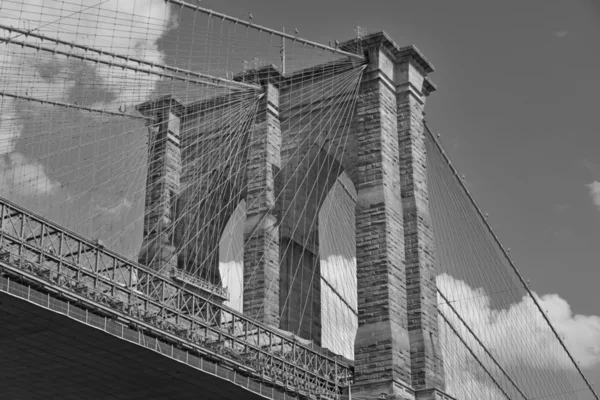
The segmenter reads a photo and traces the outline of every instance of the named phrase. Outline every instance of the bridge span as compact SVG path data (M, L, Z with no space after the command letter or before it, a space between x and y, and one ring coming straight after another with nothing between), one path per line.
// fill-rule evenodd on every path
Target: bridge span
M230 369L197 357L162 341L133 330L109 318L88 312L73 303L51 297L36 288L2 277L0 281L0 346L3 350L0 365L3 398L15 400L56 399L96 399L150 400L171 398L176 399L272 399L292 398L279 390L252 380Z
M150 399L155 398L195 398L201 394L207 398L260 398L283 399L297 396L331 398L338 396L351 376L351 366L306 347L299 338L289 337L277 329L260 324L220 304L213 303L183 287L178 279L159 276L146 268L117 255L1 198L2 220L0 263L0 318L2 328L0 344L3 351L0 374L9 384L4 388L15 398L63 398L70 393L77 399L94 398Z

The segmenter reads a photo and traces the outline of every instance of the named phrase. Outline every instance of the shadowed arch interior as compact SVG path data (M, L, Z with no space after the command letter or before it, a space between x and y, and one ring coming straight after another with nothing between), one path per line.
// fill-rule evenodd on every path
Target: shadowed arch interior
M320 264L318 215L324 202L343 170L342 166L324 148L314 145L305 147L286 163L280 174L280 203L278 208L282 211L280 227L280 307L281 316L280 327L319 344L321 343L321 268Z

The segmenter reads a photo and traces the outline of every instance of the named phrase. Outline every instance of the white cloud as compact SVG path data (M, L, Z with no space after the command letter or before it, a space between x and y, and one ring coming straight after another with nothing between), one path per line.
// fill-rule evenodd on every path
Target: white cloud
M468 284L443 273L437 280L438 288L451 300L465 299L451 304L485 344L502 366L516 379L520 379L520 371L544 370L548 373L562 373L561 371L574 371L574 367L564 352L529 296L524 296L520 301L502 309L493 308L491 297L482 289L471 288ZM557 331L561 335L570 351L582 367L592 367L600 364L600 317L592 316L574 315L568 303L556 294L540 296L536 295L537 299ZM440 318L440 324L442 328L441 343L447 372L450 376L448 382L455 395L464 394L464 388L455 383L477 381L471 385L475 391L482 384L481 390L487 390L488 385L480 374L475 373L479 368L458 368L468 364L469 355L462 345ZM486 356L474 340L464 329L449 307L439 298L440 309L455 327L462 329L461 335L478 356L485 360ZM494 368L489 359L486 366Z
M22 0L18 6L3 8L0 18L1 24L33 30L37 33L67 41L159 63L163 61L163 56L158 48L157 41L171 25L170 6L164 2L149 0L124 1L120 0L110 0L102 2L95 0L82 0L71 2L55 0ZM66 57L11 44L0 46L0 91L16 95L48 100L82 104L117 111L121 105L146 101L152 92L159 77L130 70L85 62ZM0 100L0 155L11 155L2 161L3 167L0 177L5 188L10 187L12 192L24 195L49 194L61 186L47 176L45 166L17 152L19 139L26 134L35 135L41 132L50 136L61 133L53 131L53 125L35 126L36 132L26 132L26 114L45 112L53 107L3 96ZM80 50L0 29L0 37L10 37L33 44L81 54ZM102 56L103 60L111 60L110 56ZM139 66L129 61L130 66Z
M568 31L564 30L558 30L560 31L555 31L553 32L553 36L558 38L562 38L568 35Z
M596 181L595 181L585 186L589 189L589 193L592 198L593 203L600 209L600 182Z
M230 299L225 304L238 311L242 312L243 308L243 268L242 263L234 261L219 262L219 269L221 276L223 286L229 289Z
M322 308L321 312L322 324L322 346L349 359L354 359L354 343L359 320L352 310L357 310L357 291L356 258L348 259L338 255L331 255L321 261L321 275L329 284L321 283L321 293Z
M20 135L22 130L22 126L17 118L12 99L5 97L0 98L0 155L8 154L14 151L16 146L16 141Z
M22 21L28 29L36 29L35 32L66 41L159 63L163 61L163 56L158 48L157 41L172 24L169 4L152 0L139 0L133 1L111 0L100 3L96 0L81 0L73 2L65 2L61 0L24 0L17 10L6 10L0 18L0 23L11 26L16 19ZM63 56L55 56L46 52L9 45L6 52L12 60L8 63L14 67L7 73L3 73L12 89L16 89L18 94L24 95L27 89L30 96L60 100L75 82L65 82L63 78L71 72L66 69L71 61ZM134 71L95 63L93 67L106 86L117 95L115 103L137 101L147 98L159 77L155 75L141 74ZM28 43L53 47L51 43L31 37L26 38ZM56 45L56 49L83 54L82 50L72 49L68 46ZM102 59L125 63L114 59L105 55ZM3 31L3 36L17 36L13 33ZM130 62L129 65L138 67L137 63ZM46 66L43 73L39 66ZM25 40L22 35L16 40ZM96 53L88 53L95 57Z
M587 159L581 159L579 163L580 166L585 169L590 173L594 175L599 175L600 173L600 165L591 161Z
M553 206L554 211L558 213L564 213L569 211L573 209L572 208L569 204L558 203L554 203Z
M21 134L23 127L20 120L16 114L13 101L5 97L0 101L0 193L6 195L10 193L14 193L20 196L30 196L38 194L50 194L59 188L60 184L50 179L46 174L44 166L38 162L29 160L22 154L15 151L17 141Z
M126 198L124 198L116 204L109 206L96 206L97 211L103 214L111 217L120 216L124 213L131 209L133 203Z
M491 297L482 289L473 289L468 284L443 273L438 278L437 282L440 289L450 300L465 299L464 301L456 301L451 304L496 357L499 363L511 373L518 376L518 370L574 371L573 365L558 343L556 338L538 311L530 297L526 295L520 301L502 309L493 308ZM550 320L576 360L584 367L592 367L600 364L600 317L595 316L573 315L569 304L559 296L555 294L540 296L534 294L543 309L547 311ZM452 335L447 331L442 334L443 344L446 348L444 354L447 364L457 357L456 350L464 347L452 343ZM440 298L440 309L456 328L463 326ZM465 332L464 337L472 348L477 350L480 346Z
M475 399L498 400L507 400L507 398L491 379L478 371L479 367L476 361L469 356L467 352L460 350L460 345L446 326L442 324L440 328L441 345L444 355L445 378L446 386L445 391L458 399Z
M48 195L53 193L60 188L60 183L49 178L46 174L44 166L37 162L29 160L20 153L16 152L3 157L0 155L0 192L5 196L12 193L22 197L28 197L38 195Z
M600 364L600 317L596 316L573 315L570 305L566 301L556 294L543 295L539 300L542 307L548 311L548 315L559 334L563 336L568 349L570 350L576 360L584 367L592 367Z

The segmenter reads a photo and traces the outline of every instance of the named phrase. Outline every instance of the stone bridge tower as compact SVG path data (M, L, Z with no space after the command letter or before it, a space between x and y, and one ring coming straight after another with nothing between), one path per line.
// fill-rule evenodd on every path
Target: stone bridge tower
M423 113L426 97L436 89L427 76L434 68L414 46L399 47L383 32L364 37L361 43L369 62L362 79L352 134L356 135L357 148L355 154L358 172L353 180L357 190L356 217L356 246L359 326L355 343L355 383L352 392L365 397L387 392L389 399L446 399L443 363L439 342L434 237L431 217L429 213Z
M388 399L451 399L445 392L443 361L439 344L434 235L428 203L423 113L426 97L436 89L427 76L434 68L414 46L399 47L384 33L377 33L341 44L341 48L363 48L366 60L347 137L334 139L345 141L343 156L328 151L332 143L302 140L304 131L295 124L283 125L280 121L300 120L309 108L301 96L288 96L291 91L302 91L304 82L316 83L322 78L323 65L285 77L271 67L245 73L235 79L257 84L263 89L257 104L259 117L244 128L240 146L241 157L229 160L221 157L221 164L230 173L236 171L235 184L217 200L231 206L223 207L204 234L214 246L236 204L243 200L249 205L246 212L244 259L244 314L321 344L321 307L320 286L302 277L320 274L318 226L302 223L319 212L323 199L298 196L304 187L289 188L280 183L303 175L322 192L329 192L342 172L346 173L354 185L357 194L355 208L358 311L358 330L355 341L355 382L352 386L352 395L376 398L385 392ZM183 144L194 142L194 146L209 146L224 136L197 127L224 108L206 106L206 100L185 106L173 99L161 99L161 107L142 105L139 109L149 115L151 110L162 109L168 101L174 124L163 123L154 135L173 136ZM166 205L154 208L149 224L162 217L167 225L173 218L167 203L171 188L186 187L193 177L208 176L219 183L219 172L183 170L176 164L196 155L192 145L170 147L162 156L167 185L148 195L147 207L159 198ZM211 249L200 246L192 253L184 251L184 259L164 261L183 269L192 264L202 262L211 266L203 278L219 286L218 261ZM195 214L186 217L184 224L187 230L201 229L196 220L214 212L209 203L197 205ZM187 203L195 201L182 190L177 210L185 209ZM300 209L296 203L306 205L301 212L281 215L281 210ZM327 121L312 121L322 129L330 128ZM303 308L297 299L308 297L310 306ZM330 93L331 104L344 100ZM163 239L172 245L179 239L175 236ZM160 235L161 231L146 229L146 234ZM319 173L323 165L330 171L326 176ZM210 185L216 182L204 181L193 185ZM154 118L165 118L166 110ZM159 250L144 248L146 253ZM327 68L335 73L336 65Z

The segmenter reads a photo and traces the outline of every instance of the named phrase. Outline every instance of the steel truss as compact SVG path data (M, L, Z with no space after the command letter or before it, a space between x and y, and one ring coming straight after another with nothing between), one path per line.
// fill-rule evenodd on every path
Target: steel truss
M318 398L339 398L344 387L350 384L353 378L353 367L326 356L236 311L181 287L168 277L162 276L95 243L63 228L0 197L0 272L20 278L41 281L48 291L57 295L72 294L75 299L83 298L101 313L108 313L131 326L150 331L158 336L199 352L258 380L305 397Z

